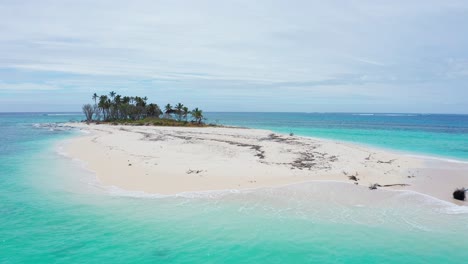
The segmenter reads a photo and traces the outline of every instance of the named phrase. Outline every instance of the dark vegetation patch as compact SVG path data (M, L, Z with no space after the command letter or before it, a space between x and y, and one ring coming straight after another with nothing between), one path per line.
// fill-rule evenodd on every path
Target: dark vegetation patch
M148 117L138 120L123 120L105 121L95 122L95 124L108 124L113 125L136 126L159 126L180 127L219 127L219 125L213 124L209 124L201 123L186 121L181 121L173 119L163 118Z

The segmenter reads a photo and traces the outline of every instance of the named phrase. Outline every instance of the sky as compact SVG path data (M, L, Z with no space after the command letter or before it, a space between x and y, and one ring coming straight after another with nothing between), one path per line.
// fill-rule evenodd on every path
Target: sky
M0 0L0 112L31 111L79 111L84 103L90 103L92 94L108 94L111 90L123 95L147 96L149 100L160 105L182 103L192 108L199 107L207 111L341 112L468 113L468 1L404 0L385 1L375 0L346 1L282 0L240 0L236 1L206 0L181 1L137 0L130 1L110 0L44 0L38 1Z

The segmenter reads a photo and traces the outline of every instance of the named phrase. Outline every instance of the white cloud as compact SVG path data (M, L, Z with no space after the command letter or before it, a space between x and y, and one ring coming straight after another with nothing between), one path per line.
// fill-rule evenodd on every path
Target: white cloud
M403 86L412 87L430 82L442 83L449 78L456 87L466 87L466 64L468 40L468 28L462 26L468 22L468 3L464 1L330 1L252 1L248 0L226 1L203 0L197 1L109 1L83 1L45 0L41 1L0 1L0 69L11 69L29 72L54 72L75 75L71 77L64 76L46 84L36 84L34 79L21 80L26 86L17 85L18 89L42 90L70 87L83 90L94 86L117 87L116 79L123 84L138 84L137 80L150 80L164 87L208 87L231 94L233 89L250 89L254 87L275 90L282 89L319 90L324 95L337 96L327 91L331 85L340 85L345 89L358 90L367 89L367 93L391 96L384 89L390 86ZM458 58L457 63L447 64L448 58ZM429 89L445 89L444 86L431 85Z
M0 80L0 91L46 91L57 90L60 88L59 87L52 85L47 84L29 83L9 83L1 82Z

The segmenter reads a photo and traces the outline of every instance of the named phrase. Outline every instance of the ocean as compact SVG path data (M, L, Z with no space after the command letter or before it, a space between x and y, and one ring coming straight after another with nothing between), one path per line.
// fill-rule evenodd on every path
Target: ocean
M293 133L297 135L324 138L335 140L346 141L419 155L468 161L468 115L413 114L395 114L383 113L379 114L359 113L206 113L208 122L255 128L266 129L281 133Z
M68 158L61 150L62 141L82 133L64 128L56 123L82 120L82 114L66 113L38 113L8 114L2 113L0 119L0 263L465 263L468 258L468 207L455 205L416 193L397 191L372 191L342 183L316 182L244 191L229 190L220 192L187 193L171 196L152 195L121 190L101 185L79 161ZM206 113L208 122L273 130L277 132L347 141L419 155L463 161L468 160L468 116L459 115L348 114L288 113Z

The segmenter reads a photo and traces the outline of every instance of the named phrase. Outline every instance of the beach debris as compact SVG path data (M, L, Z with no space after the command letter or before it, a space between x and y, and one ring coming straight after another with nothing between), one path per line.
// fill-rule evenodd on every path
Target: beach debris
M384 187L401 186L411 186L408 184L391 184L381 185L377 183L373 183L375 184L370 184L369 189L372 190L376 190L378 186L379 187Z
M256 152L255 156L259 158L261 160L265 159L265 152L260 145L256 145L239 142L228 140L212 139L208 139L193 137L186 137L182 136L172 135L174 137L179 138L185 140L194 140L192 139L199 140L206 140L211 141L224 143L240 147L247 147L251 149L256 151Z
M190 174L194 174L192 173L197 174L198 174L204 171L202 170L194 170L190 169L185 173Z
M131 162L130 164L129 162L128 166L132 166Z
M349 180L358 181L360 180L355 176L353 175L349 176L348 175Z
M296 138L290 138L294 135L292 132L288 135L291 136L291 137L287 137L282 135L280 135L273 133L269 134L268 137L262 138L261 137L260 141L271 141L278 142L282 143L282 142L290 144L301 144L299 141L298 143Z
M348 175L348 172L344 171L343 170L343 174L348 177L349 180L358 181L359 181L359 178L356 177L360 174L357 172L356 173L352 175Z
M294 136L294 134L295 133L291 132L290 131L289 136Z
M305 169L309 169L309 170L316 165L315 158L313 153L306 152L302 152L300 157L293 161L292 164L291 164L293 168L296 168L301 170Z
M415 172L413 171L408 171L408 174L411 174L406 177L410 178L415 178L416 176L415 177Z
M370 155L366 158L364 159L366 160L370 160L372 155L373 154L368 154Z
M458 188L460 189L456 189L453 193L453 197L454 199L464 201L466 197L465 191L466 193L468 190L468 189L462 188Z
M254 155L260 159L265 159L265 150L264 152L261 148L261 146L255 145L250 145L251 150L252 149L256 151L257 153ZM240 146L249 146L248 144L239 144L241 145L237 145Z
M308 151L303 152L299 152L299 157L298 157L290 163L285 163L291 165L291 170L295 169L302 170L306 169L310 170L314 169L325 170L331 169L330 163L337 160L337 156L330 156L326 153L322 153L314 151L315 152Z
M383 185L380 187L385 187L400 186L404 186L402 187L407 186L411 186L408 184L386 184L388 185Z
M393 160L385 161L378 160L377 163L384 164L391 164L395 161L397 160L395 159L391 159Z

